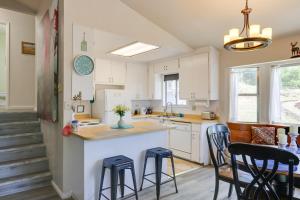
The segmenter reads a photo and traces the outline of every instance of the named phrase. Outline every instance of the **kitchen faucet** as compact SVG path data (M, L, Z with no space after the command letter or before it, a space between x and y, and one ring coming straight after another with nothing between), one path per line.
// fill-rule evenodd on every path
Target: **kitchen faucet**
M173 106L172 102L167 102L164 110L165 115L167 115L168 105L170 105L171 109L171 116L173 113Z

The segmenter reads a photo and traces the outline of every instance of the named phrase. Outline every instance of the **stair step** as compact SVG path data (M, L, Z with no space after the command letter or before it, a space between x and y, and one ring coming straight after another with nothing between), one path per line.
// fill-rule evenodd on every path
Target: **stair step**
M41 130L40 126L40 122L38 121L29 121L25 122L14 122L4 123L0 123L0 135L16 134L27 133L40 132Z
M48 200L52 199L61 200L58 196L56 192L53 188L52 186L49 186L45 187L18 193L16 194L3 197L1 197L1 200Z
M42 133L38 132L36 133L27 133L8 135L1 135L0 138L0 149L16 146L25 145L42 143L43 141L43 137Z
M29 174L36 173L44 172L49 170L49 166L48 159L45 157L41 158L39 158L29 159L11 162L4 163L0 165L0 180L3 179L1 180L8 178L17 176Z
M38 116L36 112L1 112L0 115L0 123L15 122L32 121L36 121L38 120Z
M8 178L4 180L0 180L0 198L1 200L3 196L5 196L35 189L40 188L46 187L51 185L51 177L52 179L50 172L45 172L43 173L39 173L14 177L12 178Z
M35 144L33 145L27 145L12 147L13 148L0 149L0 164L3 162L14 161L18 160L29 159L38 157L42 157L46 156L46 148L44 144Z

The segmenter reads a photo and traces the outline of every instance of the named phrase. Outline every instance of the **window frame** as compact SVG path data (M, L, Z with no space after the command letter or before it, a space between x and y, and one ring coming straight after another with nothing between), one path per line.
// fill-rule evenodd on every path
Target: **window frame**
M291 63L281 64L277 65L279 66L279 69L282 68L297 66L299 66L300 68L300 62L295 62ZM294 123L283 122L282 120L280 121L272 121L272 124L281 124L291 126L289 125L294 125ZM282 106L281 103L281 99L280 102L280 106ZM281 91L279 91L280 93L280 97L281 95ZM280 77L279 77L280 79L282 78ZM280 115L282 114L281 112Z
M176 104L172 104L172 107L179 108L183 108L188 107L188 103L186 99L185 102L186 100L186 104L178 104L179 96L179 90L177 89L181 89L179 87L179 79L173 81L176 81ZM168 82L164 80L162 81L163 93L163 106L167 106L165 105L169 102L167 102L167 86L166 82ZM167 73L166 75L168 75ZM163 76L165 76L164 74Z
M252 122L246 121L241 121L237 120L236 122L243 123L259 123L260 119L260 84L259 80L260 68L259 66L252 66L246 67L248 66L245 66L241 67L235 67L230 69L233 70L243 69L252 68L256 68L256 74L257 84L257 88L256 93L238 93L238 97L242 96L257 97L257 111L256 109L257 116L257 120L255 121L250 121Z

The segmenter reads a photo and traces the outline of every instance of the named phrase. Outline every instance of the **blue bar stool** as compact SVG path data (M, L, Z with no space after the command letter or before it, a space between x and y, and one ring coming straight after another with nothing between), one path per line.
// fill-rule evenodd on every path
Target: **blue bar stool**
M175 174L174 163L173 154L171 150L159 147L155 148L149 149L146 151L145 160L143 174L142 183L140 188L140 192L143 188L144 179L156 185L156 192L157 200L161 199L160 198L160 186L171 181L174 181L176 192L177 194L178 192ZM163 158L170 158L171 160L173 175L174 176L171 176L163 172L162 171L162 164ZM155 173L146 174L145 174L147 163L148 158L155 158ZM163 174L167 176L171 178L170 179L163 182L161 182L161 175ZM147 176L153 175L154 174L156 175L156 182L154 182L147 178Z
M123 199L124 195L124 191L125 187L126 187L134 192L134 194L130 196L126 196L126 198L128 198L134 196L136 197L136 200L138 200L138 195L136 183L136 179L133 160L129 158L122 155L117 156L104 159L103 162L101 177L100 185L99 200L100 200L102 196L106 199L109 200L107 196L103 194L103 190L111 189L111 198L110 200L116 200L117 198L117 189L118 185L120 186L121 192L121 196ZM103 189L103 185L105 173L106 169L110 169L111 173L111 186ZM125 184L125 170L128 169L131 171L133 181L134 189L130 187ZM118 175L120 180L120 184L119 185L118 182Z

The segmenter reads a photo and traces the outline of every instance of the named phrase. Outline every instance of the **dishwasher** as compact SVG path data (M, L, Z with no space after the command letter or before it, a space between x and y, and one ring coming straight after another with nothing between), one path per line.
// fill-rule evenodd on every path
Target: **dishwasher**
M169 141L169 145L170 147L173 151L174 155L187 159L191 159L192 147L192 128L191 123L171 122L171 123L175 128L170 130Z

